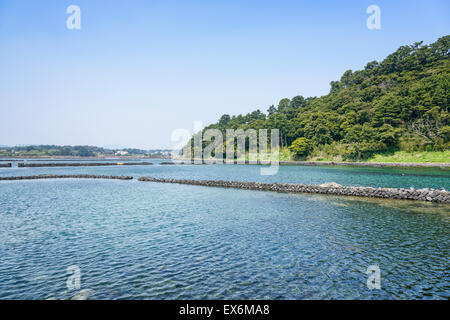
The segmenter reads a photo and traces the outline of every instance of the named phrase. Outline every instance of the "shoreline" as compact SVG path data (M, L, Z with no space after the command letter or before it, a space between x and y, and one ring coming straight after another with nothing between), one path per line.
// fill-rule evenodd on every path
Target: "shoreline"
M400 167L411 168L415 167L436 168L450 168L450 162L443 163L439 162L354 162L320 161L307 161L285 160L279 161L279 165L289 165L312 166L344 166L367 167ZM109 161L113 160L124 161L137 161L157 159L166 160L163 164L201 164L199 163L194 163L194 160L190 160L178 158L171 158L163 157L159 158L143 157L72 157L34 157L12 158L8 158L0 158L0 162L23 162L24 160L39 161L70 161L70 160L82 162L87 161ZM270 161L258 161L255 163L251 163L247 160L239 164L237 159L233 161L237 164L269 165ZM219 161L211 160L202 160L202 164L217 164Z
M280 161L280 164L287 165L295 165L318 166L323 165L346 166L351 166L374 167L431 167L446 168L450 168L450 163L434 163L430 162L426 163L403 162L345 162L323 161Z
M11 161L15 162L27 160L34 161L72 161L70 160L77 161L114 161L112 160L135 161L149 160L162 159L160 160L171 159L166 157L153 157L145 156L147 157L127 156L115 156L93 157L83 157L71 156L49 157L41 157L25 156L23 157L0 157L0 162L5 161Z
M405 162L404 163L400 162L347 162L325 161L296 161L292 160L288 161L284 160L278 161L279 165L287 165L310 166L343 166L366 167L397 167L412 168L416 167L435 168L439 168L443 169L450 168L450 163L435 163L429 162L425 163ZM204 164L218 164L218 161L210 160L202 160L202 163L194 163L194 160L173 159L174 164L193 164L197 165ZM259 161L251 163L247 160L240 162L238 160L234 160L234 164L249 165L271 165L270 161ZM224 165L224 162L220 163Z

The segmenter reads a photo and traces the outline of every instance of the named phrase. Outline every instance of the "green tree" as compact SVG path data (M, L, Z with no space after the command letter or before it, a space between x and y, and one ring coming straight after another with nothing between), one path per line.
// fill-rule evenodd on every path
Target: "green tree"
M313 149L313 147L312 142L308 139L304 137L300 137L295 140L289 148L292 152L294 152L296 156L300 158L305 157L309 155Z
M288 108L290 104L290 99L286 98L282 99L281 99L278 105L278 110L279 112L284 110Z

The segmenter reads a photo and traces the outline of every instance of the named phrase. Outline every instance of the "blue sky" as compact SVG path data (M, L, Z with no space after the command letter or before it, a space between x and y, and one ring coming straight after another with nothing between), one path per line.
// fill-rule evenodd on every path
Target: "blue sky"
M0 0L0 144L79 144L149 148L172 147L171 133L178 128L192 129L194 120L200 120L206 125L216 121L223 114L244 114L259 108L264 111L284 97L302 96L320 96L328 93L330 81L339 79L346 69L361 69L369 61L382 59L400 46L422 40L428 44L449 33L450 1L231 1L128 1L94 0L48 1ZM66 8L73 3L81 8L81 30L66 29ZM381 30L370 30L366 28L367 8L372 3L381 8Z

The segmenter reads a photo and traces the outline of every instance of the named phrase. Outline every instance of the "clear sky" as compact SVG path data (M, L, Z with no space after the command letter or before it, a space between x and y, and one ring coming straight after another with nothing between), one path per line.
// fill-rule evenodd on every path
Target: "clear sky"
M171 134L177 128L192 129L194 120L200 120L205 125L215 122L223 114L244 114L259 108L264 111L284 97L303 96L320 96L328 93L330 81L339 79L346 69L362 69L368 61L382 59L400 46L422 40L428 44L450 33L450 1L381 1L377 0L333 1L244 1L186 1L45 0L0 0L0 144L81 144L105 146L149 148L172 147ZM369 30L366 26L366 8L373 3L381 8L381 30ZM73 3L81 8L81 30L68 30L66 8Z

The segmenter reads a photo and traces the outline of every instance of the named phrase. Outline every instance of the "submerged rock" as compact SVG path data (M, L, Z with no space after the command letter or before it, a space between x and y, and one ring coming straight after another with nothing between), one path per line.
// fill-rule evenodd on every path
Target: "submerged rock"
M328 183L321 184L320 187L329 188L338 188L343 186L335 182L326 182Z

